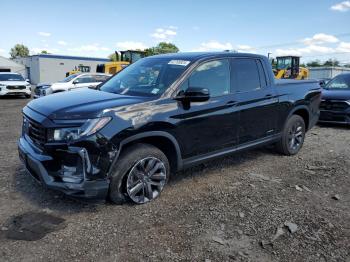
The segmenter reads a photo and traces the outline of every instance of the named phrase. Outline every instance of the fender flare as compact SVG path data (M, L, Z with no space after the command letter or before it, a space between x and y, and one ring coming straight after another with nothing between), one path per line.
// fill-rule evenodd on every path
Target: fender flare
M181 170L183 166L183 160L182 160L180 147L175 137L169 133L164 131L146 131L148 132L143 132L129 137L125 139L120 142L119 150L118 150L116 155L113 160L107 174L110 175L116 163L119 158L120 153L125 145L129 143L143 138L152 137L162 137L166 138L170 140L174 146L176 153L177 162L177 166L176 170Z
M289 113L284 123L284 127L286 123L289 118L298 110L302 109L307 111L309 119L310 121L310 112L309 108L305 105L299 105L295 107L289 112ZM309 128L309 126L307 126L306 129L307 131Z

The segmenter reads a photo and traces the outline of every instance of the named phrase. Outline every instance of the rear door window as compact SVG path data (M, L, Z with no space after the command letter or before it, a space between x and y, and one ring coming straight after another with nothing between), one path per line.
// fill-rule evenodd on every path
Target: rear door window
M104 75L95 75L94 78L95 79L94 82L103 82L107 80L110 76Z
M265 71L262 65L262 61L258 59L257 61L256 59L257 67L258 65L259 75L260 79L261 87L264 88L267 86L267 80Z
M261 89L262 88L260 80L259 71L258 66L255 59L243 58L236 58L232 60L232 78L233 88L234 92L247 92Z
M82 76L77 79L79 82L79 84L86 83L91 83L96 82L95 78L92 76L88 75L86 76Z

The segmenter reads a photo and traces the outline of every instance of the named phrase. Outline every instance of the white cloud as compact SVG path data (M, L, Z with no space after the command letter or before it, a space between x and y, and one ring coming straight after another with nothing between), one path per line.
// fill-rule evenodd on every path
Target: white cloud
M59 45L63 46L67 46L68 44L68 43L62 40L61 40L57 42Z
M338 52L350 52L350 42L341 42L336 49Z
M38 32L38 35L46 37L50 37L51 35L51 33L47 32Z
M4 49L0 49L0 53L5 53L5 50Z
M350 10L350 1L345 1L338 3L332 6L331 5L331 10L343 12L347 12L346 11Z
M163 41L168 42L173 39L173 37L177 35L177 27L173 26L169 26L164 28L159 28L155 29L155 30L150 36L156 40L159 41Z
M202 52L207 51L218 51L231 50L233 49L233 45L230 43L229 42L223 43L213 40L212 41L206 42L201 43L200 47L197 48L193 51L198 51Z
M254 47L247 45L237 45L237 51L240 52L252 53L256 51Z
M70 51L77 52L77 53L86 52L93 52L106 51L110 51L110 48L105 47L101 46L98 44L89 44L87 45L83 45L79 47L71 48L67 49Z
M339 41L335 36L322 33L317 33L319 34L315 34L313 37L309 38L306 38L301 41L306 45L320 44L325 43L336 43Z
M306 54L323 54L334 53L336 49L329 47L317 45L309 45L309 46L301 48L278 49L274 52L277 56L293 55L298 56L302 56Z
M125 41L123 42L118 42L116 43L116 47L121 50L134 50L138 49L143 50L147 48L147 47L144 43L140 42L129 41Z

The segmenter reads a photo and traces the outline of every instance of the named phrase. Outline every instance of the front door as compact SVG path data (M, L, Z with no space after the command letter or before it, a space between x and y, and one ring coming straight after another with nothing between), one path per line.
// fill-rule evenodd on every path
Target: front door
M230 63L229 59L218 59L205 62L198 66L181 86L180 90L184 91L189 87L193 87L208 88L210 95L210 100L203 102L192 102L187 109L181 102L178 102L179 109L175 117L178 121L178 126L176 130L176 134L183 152L183 158L190 158L233 146L237 144L238 140L238 120L239 116L235 108L235 97L231 92L230 69Z

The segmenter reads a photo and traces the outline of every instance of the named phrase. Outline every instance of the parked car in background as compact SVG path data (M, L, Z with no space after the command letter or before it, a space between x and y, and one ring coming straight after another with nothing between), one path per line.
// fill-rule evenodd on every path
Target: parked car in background
M21 75L17 73L5 72L0 72L0 96L9 95L23 95L27 98L31 98L31 85L28 80L23 80L25 79Z
M110 74L96 73L81 73L77 74L73 74L65 78L61 81L51 84L47 83L38 84L35 90L34 98L36 98L59 92L68 91L78 88L94 88L98 85L110 78L111 76Z
M331 81L327 83L323 89L322 94L322 100L320 106L320 114L319 123L331 123L350 124L350 73L345 73L335 76Z
M222 52L224 53L182 53L154 56L142 59L129 66L105 82L95 90L89 89L77 90L73 96L66 92L31 101L23 110L23 131L18 143L19 155L31 175L49 187L77 197L110 199L117 204L129 200L141 205L158 197L172 174L181 169L195 165L211 159L247 149L274 143L280 153L287 155L296 155L303 145L306 132L314 126L319 116L319 104L321 100L321 89L317 81L307 80L275 80L269 60L264 56L249 54Z
M332 79L329 78L320 78L322 79L318 79L319 83L321 87L325 87L327 83Z

